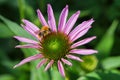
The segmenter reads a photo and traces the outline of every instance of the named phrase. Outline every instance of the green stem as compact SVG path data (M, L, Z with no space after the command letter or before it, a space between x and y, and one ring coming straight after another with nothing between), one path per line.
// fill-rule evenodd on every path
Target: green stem
M25 18L24 17L24 0L18 0L19 11L20 17L20 21L21 23L21 19Z

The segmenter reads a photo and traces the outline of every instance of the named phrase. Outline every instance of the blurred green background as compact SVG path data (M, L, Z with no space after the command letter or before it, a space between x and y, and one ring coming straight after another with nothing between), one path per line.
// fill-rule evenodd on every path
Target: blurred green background
M0 0L0 80L119 80L120 78L120 23L120 0ZM41 27L40 23L37 17L36 10L39 8L47 19L47 14L46 9L48 2L52 5L57 22L61 11L65 6L67 3L69 6L69 16L73 15L72 14L78 10L80 10L81 14L78 19L76 25L77 25L83 21L92 18L94 18L95 22L94 21L93 26L86 35L81 38L80 39L80 40L93 35L97 36L97 39L96 39L88 44L84 45L83 48L93 48L98 50L99 52L98 54L89 56L80 56L84 61L85 59L84 63L81 63L77 61L72 61L73 65L72 67L65 65L65 69L67 74L66 78L61 77L56 68L51 69L46 72L44 72L44 66L37 70L35 67L38 61L34 61L30 63L28 63L18 68L14 69L13 70L13 66L26 57L31 56L37 53L36 50L32 49L15 49L14 47L20 43L12 37L16 35L27 37L32 37L28 34L20 27L21 21L24 18L29 20L38 26Z

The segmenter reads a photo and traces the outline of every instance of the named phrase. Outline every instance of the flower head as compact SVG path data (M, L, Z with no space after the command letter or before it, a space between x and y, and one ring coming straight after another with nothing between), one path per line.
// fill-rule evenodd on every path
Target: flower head
M48 21L47 23L41 12L39 9L37 11L38 17L43 27L40 29L35 25L29 21L24 19L23 22L25 24L21 26L38 40L35 40L37 41L26 38L18 36L13 37L15 38L22 42L28 43L29 44L15 46L18 48L33 48L37 49L40 53L37 54L24 59L18 64L13 67L15 68L33 60L42 59L38 64L36 67L38 68L44 64L47 63L46 68L45 66L45 71L49 69L54 63L57 63L59 72L60 72L62 76L66 76L65 75L63 64L66 64L72 66L72 63L68 60L70 59L77 60L81 62L83 61L82 59L74 55L76 54L83 55L87 55L95 53L97 53L97 51L92 49L78 49L78 46L80 46L88 43L97 37L95 37L95 36L84 39L77 42L75 42L76 40L86 34L87 32L91 27L91 25L94 21L95 20L91 19L87 21L85 21L80 24L73 29L73 27L79 16L80 12L81 11L78 11L71 16L67 22L68 10L68 5L66 5L66 6L62 11L59 18L58 27L56 27L56 22L54 16L54 14L52 8L50 4L48 4L47 9L48 17Z

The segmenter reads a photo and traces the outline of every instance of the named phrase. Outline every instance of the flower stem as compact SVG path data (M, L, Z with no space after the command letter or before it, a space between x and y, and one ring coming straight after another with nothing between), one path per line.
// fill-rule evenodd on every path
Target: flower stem
M24 6L25 8L24 4L24 0L18 0L19 11L20 17L20 22L22 18L23 20L24 16Z

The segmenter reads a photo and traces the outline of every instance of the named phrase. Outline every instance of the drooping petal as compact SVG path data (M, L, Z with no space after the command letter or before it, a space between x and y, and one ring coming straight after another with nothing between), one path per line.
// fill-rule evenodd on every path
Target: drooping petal
M91 49L74 49L69 52L71 53L79 54L83 55L87 55L95 53L99 52L98 51Z
M79 38L86 34L91 27L92 26L89 27L84 29L77 34L71 41L72 42L73 42Z
M89 43L91 41L97 37L95 36L87 38L86 38L73 44L71 47L71 48L75 48L82 45Z
M62 61L63 62L68 65L71 66L72 66L72 63L69 61L63 58L61 59Z
M35 32L39 31L40 29L35 25L29 21L24 19L22 20L23 22L26 26L27 27L34 31Z
M47 65L45 68L45 72L46 71L51 67L54 62L54 60L51 60Z
M38 44L38 42L30 39L18 36L14 36L14 38L22 42L24 42L34 44Z
M64 68L60 60L58 60L58 67L59 71L64 78L65 75Z
M13 67L14 68L15 68L24 64L31 61L36 60L40 58L43 58L43 55L41 54L37 54L33 56L31 56L29 57L24 59L18 64Z
M52 8L50 4L49 3L47 7L48 17L48 23L51 30L56 32L57 31L56 27L56 23L54 15Z
M71 31L69 35L71 40L75 38L76 35L77 37L78 33L79 33L85 29L90 27L91 25L94 21L95 20L91 19L90 20L82 22L82 23L78 25L75 29Z
M74 60L79 60L77 61L83 62L83 60L76 56L72 55L68 54L70 55L66 55L66 57Z
M39 45L30 44L26 44L24 45L18 45L14 48L37 48L37 49L42 47Z
M40 21L43 26L48 26L48 24L47 23L40 10L38 9L37 11L38 17Z
M41 67L41 66L47 62L47 59L44 59L40 61L36 67L37 68Z
M26 31L32 35L37 39L39 40L38 36L39 35L35 33L37 32L35 32L28 27L24 25L21 25Z
M62 11L59 18L58 29L58 31L63 31L65 28L65 26L68 14L68 5L66 5L66 6Z
M69 33L73 27L79 16L80 12L81 11L78 11L70 17L65 26L66 28L64 30L65 33L68 34L69 34Z

